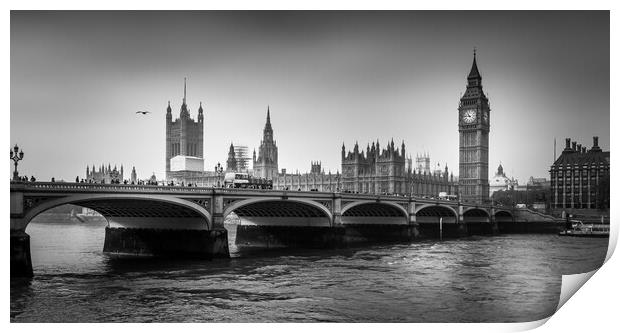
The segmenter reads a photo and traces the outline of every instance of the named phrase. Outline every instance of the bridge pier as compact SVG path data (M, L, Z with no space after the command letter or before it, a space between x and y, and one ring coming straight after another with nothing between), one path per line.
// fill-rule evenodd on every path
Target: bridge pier
M23 217L23 196L18 193L11 193L11 207L10 230L10 277L32 277L33 275L30 246L30 237L25 231L28 222Z
M499 233L499 228L495 215L495 210L496 209L492 208L490 210L490 221L492 225L491 228L493 236L494 235L498 235Z
M344 230L345 229L337 226L333 227L325 226L297 226L275 225L248 225L238 224L237 228L235 244L242 247L284 248L330 248L339 246Z
M17 231L11 230L10 237L10 277L32 277L33 273L30 249L30 236L23 231Z
M225 229L203 230L181 229L126 228L112 227L106 227L104 246L103 252L116 255L136 255L170 257L197 258L211 259L212 258L229 258L227 231Z
M411 232L411 239L419 238L420 236L420 226L418 222L417 223L416 209L416 205L415 201L409 203L408 208L408 220Z

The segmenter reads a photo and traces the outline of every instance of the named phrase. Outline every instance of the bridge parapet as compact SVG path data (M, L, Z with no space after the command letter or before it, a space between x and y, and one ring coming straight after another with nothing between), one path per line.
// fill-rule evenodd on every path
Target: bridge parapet
M46 182L37 182L27 183L11 182L11 191L35 191L58 192L108 192L158 192L163 193L167 192L174 193L184 192L193 193L212 193L213 188L189 187L162 186L150 185L112 184L80 183Z

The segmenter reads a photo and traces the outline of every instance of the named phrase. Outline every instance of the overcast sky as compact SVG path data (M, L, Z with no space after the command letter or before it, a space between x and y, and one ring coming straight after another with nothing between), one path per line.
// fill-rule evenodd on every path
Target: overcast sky
M86 165L124 164L127 176L133 165L142 179L154 174L163 179L165 167L165 109L169 100L177 117L183 94L183 77L188 77L187 96L191 116L195 119L200 100L205 111L205 168L210 171L217 162L225 163L230 142L256 148L260 143L268 104L279 151L279 167L292 171L309 172L311 160L321 160L326 171L340 170L340 152L343 141L349 151L357 140L362 147L378 139L383 147L392 137L398 146L403 139L414 158L417 153L430 152L432 165L441 164L458 174L458 129L457 108L472 61L472 49L476 46L483 85L492 106L489 161L491 178L501 160L507 174L525 182L530 176L547 177L553 158L553 141L556 137L559 155L568 136L590 147L595 134L604 150L609 150L610 119L609 94L609 12L182 12L11 12L11 17L11 69L10 138L26 152L19 171L42 180L84 177ZM139 110L152 111L147 115L136 115Z

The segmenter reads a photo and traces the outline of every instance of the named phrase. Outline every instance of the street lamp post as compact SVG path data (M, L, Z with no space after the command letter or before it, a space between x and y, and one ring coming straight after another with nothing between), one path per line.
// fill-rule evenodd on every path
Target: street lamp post
M24 155L23 151L19 151L19 146L18 148L17 143L12 150L10 152L10 159L13 160L14 164L13 180L15 181L19 181L19 177L17 169L18 163L19 161L23 159L23 155Z
M220 177L223 172L223 168L219 162L218 162L216 166L215 167L215 173L216 173L218 178L217 187L221 187L220 184Z

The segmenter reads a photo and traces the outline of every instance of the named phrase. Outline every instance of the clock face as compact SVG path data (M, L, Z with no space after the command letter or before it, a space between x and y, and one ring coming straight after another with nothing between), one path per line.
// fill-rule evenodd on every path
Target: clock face
M476 110L474 109L468 109L463 112L462 119L464 123L470 124L475 122L476 120Z

